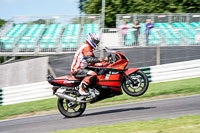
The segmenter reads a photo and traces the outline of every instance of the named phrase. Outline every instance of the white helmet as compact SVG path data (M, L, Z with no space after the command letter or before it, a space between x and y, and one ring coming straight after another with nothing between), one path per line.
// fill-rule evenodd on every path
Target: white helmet
M98 36L94 33L88 33L87 36L86 40L90 45L92 48L96 49L98 45L98 44L100 41Z

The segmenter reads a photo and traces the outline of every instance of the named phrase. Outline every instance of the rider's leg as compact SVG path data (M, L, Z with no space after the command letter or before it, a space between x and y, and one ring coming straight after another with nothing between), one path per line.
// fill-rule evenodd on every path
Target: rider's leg
M97 74L94 72L90 70L91 71L87 71L89 72L86 74L90 76L85 77L80 84L79 89L79 93L82 95L88 95L90 94L85 91L91 83L95 81L97 77Z

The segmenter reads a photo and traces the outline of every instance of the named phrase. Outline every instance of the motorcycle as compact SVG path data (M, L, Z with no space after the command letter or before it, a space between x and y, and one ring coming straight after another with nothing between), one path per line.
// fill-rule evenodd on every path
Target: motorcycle
M105 63L103 67L88 67L87 69L93 70L97 73L97 77L96 81L89 86L87 90L90 95L86 96L81 96L78 91L81 80L69 75L64 76L55 78L51 76L48 77L48 82L53 85L52 89L54 94L58 97L57 105L58 109L62 115L69 118L76 117L80 116L85 111L87 102L91 104L107 98L109 98L123 94L122 89L127 94L131 96L138 96L142 95L147 91L149 84L148 78L147 78L146 74L137 68L125 68L128 64L128 60L126 56L122 52L106 49L109 54L107 63Z

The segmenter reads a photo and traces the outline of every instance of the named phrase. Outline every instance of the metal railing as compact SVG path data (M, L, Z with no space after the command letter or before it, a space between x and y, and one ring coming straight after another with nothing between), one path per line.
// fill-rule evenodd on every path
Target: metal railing
M153 13L151 14L117 14L116 21L116 27L118 27L124 20L128 22L132 22L131 23L137 20L141 22L139 23L145 23L146 21L146 19L150 19L155 23L168 23L170 24L176 22L182 22L187 23L196 22L200 22L200 13L157 13L153 14Z

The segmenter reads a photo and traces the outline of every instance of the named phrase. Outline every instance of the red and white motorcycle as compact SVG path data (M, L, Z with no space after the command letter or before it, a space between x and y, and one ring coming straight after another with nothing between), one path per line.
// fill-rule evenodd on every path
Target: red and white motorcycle
M102 67L87 67L94 71L98 74L96 82L92 83L88 89L90 96L81 96L78 91L81 79L77 79L69 75L64 76L55 78L51 76L48 77L48 81L53 87L53 92L58 98L57 105L60 113L67 117L76 117L81 115L85 111L86 107L86 103L94 103L104 99L112 97L123 94L121 88L123 89L125 93L131 96L138 96L142 95L147 91L149 84L146 74L137 68L125 68L128 64L128 59L123 53L112 50L108 57L108 62Z

